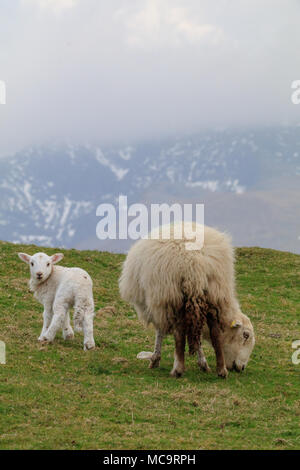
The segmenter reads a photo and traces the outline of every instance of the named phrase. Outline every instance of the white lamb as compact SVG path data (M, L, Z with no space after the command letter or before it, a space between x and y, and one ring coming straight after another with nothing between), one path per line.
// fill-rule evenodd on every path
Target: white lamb
M69 268L54 265L63 259L63 254L59 253L50 257L44 253L37 253L32 256L24 253L18 253L19 258L30 266L30 272L31 276L29 286L35 297L44 307L43 319L44 319L42 331L38 340L42 342L52 342L54 339L58 330L62 329L64 339L74 339L74 333L70 323L69 309L74 306L74 327L75 331L83 331L84 335L84 350L93 349L95 345L93 333L94 302L92 289L93 285L92 280L87 272L79 268Z

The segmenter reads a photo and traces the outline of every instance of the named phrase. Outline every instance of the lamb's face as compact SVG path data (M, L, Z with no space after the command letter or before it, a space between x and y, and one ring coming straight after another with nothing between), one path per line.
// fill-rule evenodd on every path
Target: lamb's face
M241 314L241 317L225 330L223 338L223 347L226 365L229 370L235 370L239 372L245 369L246 367L255 344L255 339L253 327L249 319L245 315Z
M52 271L53 264L52 263L51 258L47 255L43 253L37 253L31 257L29 265L30 265L30 270L31 278L35 280L37 282L43 282L48 279Z
M37 284L44 282L48 279L52 272L53 265L59 261L63 258L63 254L56 254L50 257L44 253L37 253L32 256L28 255L24 253L18 253L20 259L28 264L30 268L31 279Z

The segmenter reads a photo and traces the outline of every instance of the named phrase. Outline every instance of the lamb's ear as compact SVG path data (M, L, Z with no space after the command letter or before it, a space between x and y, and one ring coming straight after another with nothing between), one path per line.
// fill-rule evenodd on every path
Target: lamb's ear
M18 253L19 258L24 262L28 264L30 263L31 256L25 253Z
M231 324L231 328L236 328L242 326L242 322L238 320L233 320Z
M55 264L62 260L64 256L62 253L57 253L51 256L52 265L53 264Z

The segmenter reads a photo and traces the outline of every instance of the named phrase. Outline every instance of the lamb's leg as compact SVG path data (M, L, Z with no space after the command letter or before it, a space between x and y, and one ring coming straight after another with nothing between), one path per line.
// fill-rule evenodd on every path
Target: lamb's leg
M94 308L94 304L91 291L90 296L77 298L74 307L74 321L75 331L77 331L79 326L83 325L82 326L84 337L84 351L95 348L95 343L93 335L93 328Z
M64 322L62 331L63 333L63 337L65 340L69 340L74 338L74 332L71 326L69 312L67 312Z
M49 327L45 334L43 335L42 340L43 341L52 342L54 339L59 329L63 328L63 327L68 310L69 305L65 303L54 303L53 308L53 316Z
M175 352L173 370L172 368L171 375L174 377L181 377L185 369L184 364L185 345L186 335L184 329L179 329L181 330L176 330L174 334L175 344Z
M91 312L85 313L83 320L84 343L84 351L95 348L95 343L93 335L93 315L94 317L93 311Z
M44 341L44 337L51 323L53 312L51 306L46 305L44 306L43 319L43 325L41 333L38 339L38 341Z
M209 313L208 312L207 318L207 322L209 327L211 340L215 351L216 356L217 368L217 372L219 376L225 378L228 376L228 372L226 366L223 349L221 341L220 332L220 328L217 320L215 316Z
M198 352L198 363L199 367L202 371L209 372L210 372L210 368L208 364L202 347L201 340L200 338L200 340Z
M161 351L163 338L163 334L158 330L156 330L155 346L153 355L151 356L150 361L149 368L155 368L159 367L161 356Z

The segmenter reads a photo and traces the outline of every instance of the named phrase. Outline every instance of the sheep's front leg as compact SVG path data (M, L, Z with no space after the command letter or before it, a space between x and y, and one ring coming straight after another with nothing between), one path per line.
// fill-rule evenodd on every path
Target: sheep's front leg
M215 351L216 356L217 368L217 372L219 376L225 378L228 376L228 372L226 366L223 349L221 341L220 328L217 320L215 316L209 313L207 316L207 322L209 327L211 340Z
M53 312L51 306L46 305L44 306L43 319L43 325L41 333L38 339L40 342L44 341L44 337L50 325L53 314Z
M201 340L200 338L200 340L198 352L198 364L200 369L205 372L210 372L210 368L208 364L202 347Z
M186 335L184 329L179 329L181 330L176 330L174 334L175 344L175 353L173 369L172 368L171 375L174 377L181 377L185 369L184 364L185 345Z
M163 334L158 330L156 330L155 346L154 351L150 359L149 369L150 368L155 368L159 367L161 356L161 351L163 338Z
M43 337L43 341L52 342L54 339L59 329L63 328L66 316L68 312L68 304L55 302L53 308L53 313L54 313L52 318L51 323L46 333Z
M74 332L71 326L69 312L67 312L64 322L63 327L62 333L63 331L63 337L65 340L69 340L74 338Z

